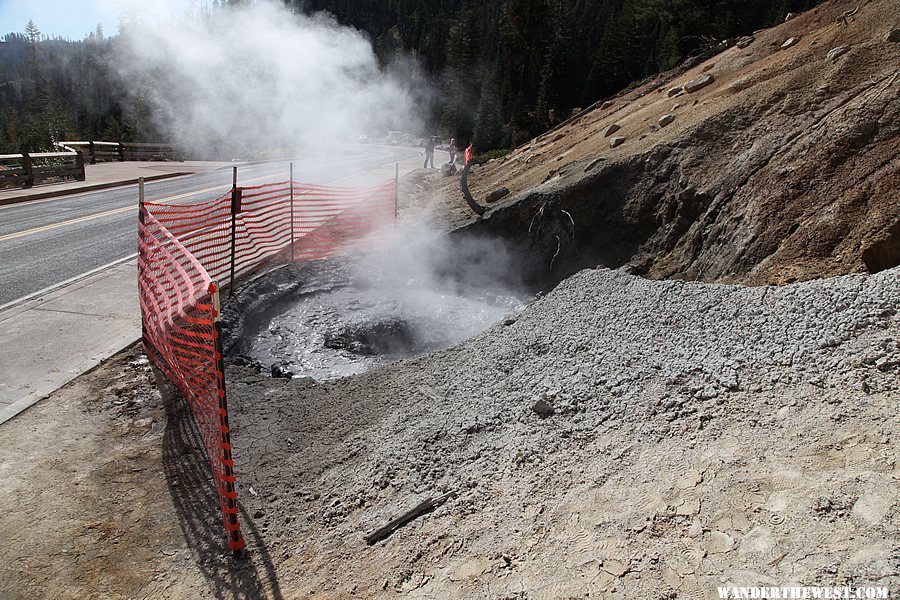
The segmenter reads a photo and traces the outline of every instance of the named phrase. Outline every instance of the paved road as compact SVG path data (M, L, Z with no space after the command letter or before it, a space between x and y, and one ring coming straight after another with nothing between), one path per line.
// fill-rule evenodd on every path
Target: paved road
M116 262L136 252L137 185L0 207L0 307ZM351 146L343 154L294 159L294 180L323 184L333 183L359 172L413 157L418 153L415 149L366 146ZM176 179L147 183L146 199L190 202L215 197L227 191L231 183L231 169L225 169ZM288 179L288 162L243 166L239 167L239 186Z

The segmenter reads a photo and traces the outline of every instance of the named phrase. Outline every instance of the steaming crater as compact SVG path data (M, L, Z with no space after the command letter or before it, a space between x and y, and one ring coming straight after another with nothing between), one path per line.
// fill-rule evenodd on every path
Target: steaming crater
M267 369L275 365L300 376L322 381L356 374L390 362L449 347L483 331L502 319L523 309L524 303L516 296L487 287L458 286L433 286L434 281L411 278L401 281L383 272L371 271L361 278L356 264L334 260L314 265L288 265L241 289L236 301L224 310L229 354L260 363Z

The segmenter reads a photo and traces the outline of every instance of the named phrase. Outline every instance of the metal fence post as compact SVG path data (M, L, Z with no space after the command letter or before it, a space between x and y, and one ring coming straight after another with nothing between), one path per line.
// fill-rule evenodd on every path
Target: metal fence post
M240 209L240 195L237 186L237 166L233 166L233 183L231 199L231 237L230 260L230 270L229 293L230 297L234 295L236 239L236 216Z
M295 241L294 236L294 202L293 179L293 162L290 162L290 224L291 256L291 262L294 263L294 245Z
M394 199L394 207L395 225L397 224L398 218L399 189L399 163L395 163L395 176Z
M226 527L229 547L237 556L246 545L240 531L238 517L237 497L231 449L229 419L224 374L224 360L220 317L221 307L219 291L217 282L211 282L209 289L213 308L214 346L216 375L217 395L219 402L219 445L220 453L219 458L222 464L224 477L216 484L224 487L224 494L219 490L220 496L224 501Z
M125 157L124 152L125 148L124 144L120 141L119 143L118 141L118 160L119 162L123 162L125 161Z
M90 164L95 166L96 162L96 154L95 145L93 140L89 141L89 146Z

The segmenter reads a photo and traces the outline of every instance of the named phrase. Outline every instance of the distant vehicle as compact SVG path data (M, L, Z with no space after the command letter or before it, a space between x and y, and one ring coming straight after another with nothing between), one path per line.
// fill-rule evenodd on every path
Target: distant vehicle
M401 136L401 143L405 144L406 145L412 145L413 141L413 136L410 134L406 133Z
M402 131L388 131L386 139L387 143L394 145L399 144L403 135Z
M358 139L358 142L361 143L368 143L369 141L369 137L366 135L360 135Z

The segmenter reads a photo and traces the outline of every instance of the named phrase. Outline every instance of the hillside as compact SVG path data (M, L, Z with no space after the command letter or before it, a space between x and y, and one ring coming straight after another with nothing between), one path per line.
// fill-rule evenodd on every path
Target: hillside
M739 40L720 53L687 69L672 71L584 113L500 159L476 169L469 180L475 197L482 200L502 185L512 192L488 213L479 227L527 242L527 221L541 205L570 212L584 264L631 265L634 271L649 277L752 284L781 283L894 266L900 261L900 161L899 44L886 39L898 25L891 2L854 3L839 0L800 15L779 26ZM449 204L454 209L453 226L468 223L475 216L466 208L454 179L424 190L417 206ZM670 90L707 75L714 81L698 91L671 96ZM827 58L834 48L846 49L839 57ZM675 117L668 125L659 126L664 115ZM611 149L610 140L623 137L621 145ZM611 125L621 128L606 138L604 134Z

